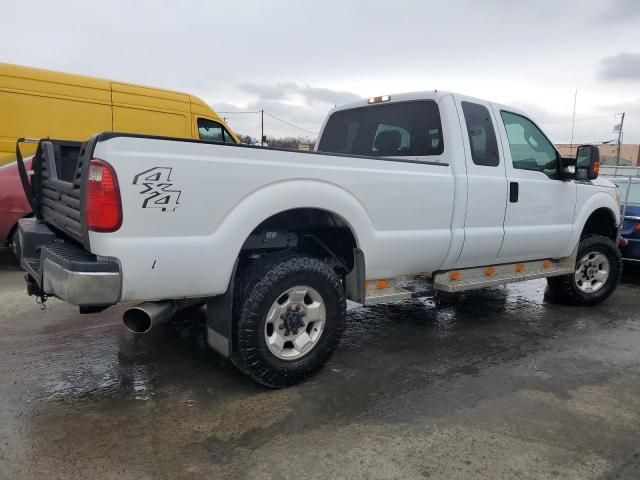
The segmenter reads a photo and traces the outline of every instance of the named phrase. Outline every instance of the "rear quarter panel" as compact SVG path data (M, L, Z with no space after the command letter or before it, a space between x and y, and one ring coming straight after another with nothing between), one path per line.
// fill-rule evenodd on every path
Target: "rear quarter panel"
M449 166L293 152L192 142L131 137L116 137L97 144L94 156L109 161L117 173L122 198L123 222L121 229L114 233L90 233L91 251L96 254L115 258L120 262L123 273L122 301L173 298L221 294L226 291L233 265L244 241L254 228L271 215L293 208L311 207L328 210L340 216L352 228L359 246L365 252L367 278L380 278L436 270L445 259L450 243L450 227L453 204L453 177ZM149 196L148 186L143 185L142 178L157 178L162 185L151 185L170 195L166 206L144 203ZM447 161L444 153L440 161Z

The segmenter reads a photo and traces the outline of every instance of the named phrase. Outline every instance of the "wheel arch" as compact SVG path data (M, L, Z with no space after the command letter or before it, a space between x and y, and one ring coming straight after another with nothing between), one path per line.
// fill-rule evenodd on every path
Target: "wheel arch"
M29 212L16 219L15 223L10 228L7 233L6 239L4 241L5 245L9 246L13 235L17 232L18 228L19 222L21 219L33 217L33 212Z
M313 227L343 229L349 245L365 252L373 242L375 235L373 224L366 209L358 199L350 192L341 187L328 182L304 179L287 181L271 184L251 193L232 209L220 226L219 231L223 236L230 234L233 238L234 259L240 255L250 236L268 227L273 229L291 227L298 230Z
M566 246L562 256L570 256L580 241L585 235L594 234L600 234L615 241L617 236L617 229L620 216L619 213L619 207L615 199L602 190L592 195L581 205L576 206L578 209L574 218L574 224L573 233L569 242Z
M584 224L580 236L581 239L594 234L604 236L615 241L617 237L618 227L616 215L609 207L599 207L591 212Z
M304 207L285 210L274 214L264 220L252 230L245 240L241 252L253 253L256 243L260 249L267 241L266 235L271 232L285 232L289 234L294 234L295 248L313 256L329 255L344 263L347 271L351 270L353 266L354 249L358 249L358 238L352 226L341 216L332 211L321 208L311 207ZM284 241L273 249L286 248Z

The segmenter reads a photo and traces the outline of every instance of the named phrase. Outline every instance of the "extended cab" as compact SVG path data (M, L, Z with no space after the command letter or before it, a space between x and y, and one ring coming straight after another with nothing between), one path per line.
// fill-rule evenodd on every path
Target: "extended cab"
M328 360L345 325L346 298L365 305L409 298L433 288L452 292L544 277L558 300L577 305L599 304L615 290L621 274L621 258L616 244L619 213L614 184L598 178L598 150L592 146L579 147L577 159L563 159L542 131L527 115L513 108L456 94L437 91L377 97L333 109L326 120L314 153L111 132L97 135L85 143L42 141L34 160L35 175L30 193L37 217L20 222L21 265L28 271L28 291L43 298L51 294L90 312L121 302L144 302L126 311L123 322L133 331L142 332L168 319L178 309L206 301L208 344L257 381L275 387L293 384L318 370Z

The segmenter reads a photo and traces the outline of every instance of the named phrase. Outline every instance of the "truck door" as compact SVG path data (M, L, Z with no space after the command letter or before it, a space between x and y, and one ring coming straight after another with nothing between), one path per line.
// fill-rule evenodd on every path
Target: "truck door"
M544 133L526 116L496 105L492 105L496 117L500 119L498 129L505 153L507 177L509 184L509 192L505 218L505 237L499 255L500 260L506 262L559 256L571 238L576 200L576 186L574 182L562 180L560 174L560 155Z
M507 184L505 164L494 127L496 123L491 107L489 103L456 95L456 102L461 121L463 134L468 187L466 213L464 227L464 241L463 248L457 263L458 267L466 267L494 263L502 244L504 233L503 227L507 192Z

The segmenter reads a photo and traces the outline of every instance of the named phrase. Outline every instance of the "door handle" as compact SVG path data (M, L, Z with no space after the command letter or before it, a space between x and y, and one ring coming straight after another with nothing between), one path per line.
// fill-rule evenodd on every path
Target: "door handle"
M509 202L514 203L518 202L519 194L519 186L518 182L510 182L509 195Z

